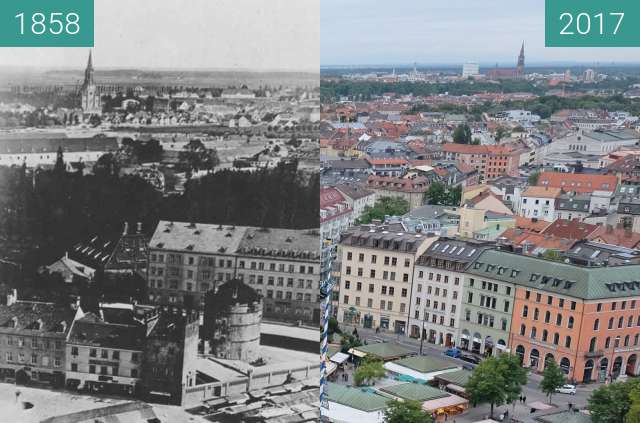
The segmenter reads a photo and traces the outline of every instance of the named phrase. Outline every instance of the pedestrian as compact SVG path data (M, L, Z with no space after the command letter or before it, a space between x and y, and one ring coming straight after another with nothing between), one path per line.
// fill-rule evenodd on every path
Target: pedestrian
M527 397L525 396L523 396L523 403L526 403Z
M568 404L568 409L571 410L572 410L573 406L573 405L570 401Z
M522 403L522 400L523 398L521 394L519 397L519 402Z
M20 390L18 389L17 388L15 393L16 399L16 404L18 401L18 399L21 394Z

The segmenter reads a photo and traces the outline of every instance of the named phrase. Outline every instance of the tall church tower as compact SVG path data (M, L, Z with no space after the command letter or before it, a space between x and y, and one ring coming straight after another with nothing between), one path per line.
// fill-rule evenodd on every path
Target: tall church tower
M83 110L83 114L85 117L89 117L93 115L101 115L102 111L101 99L94 81L94 72L92 56L92 52L90 50L87 66L85 70L85 75L84 82L81 89L81 106Z
M524 76L525 59L524 48L524 41L523 41L520 52L518 57L517 68L516 67L518 77L521 78Z

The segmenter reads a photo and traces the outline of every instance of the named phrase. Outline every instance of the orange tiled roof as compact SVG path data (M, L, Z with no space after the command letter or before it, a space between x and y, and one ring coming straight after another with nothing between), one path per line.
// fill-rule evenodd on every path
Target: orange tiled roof
M605 175L583 174L555 172L544 172L539 175L537 186L546 186L555 188L559 188L567 192L589 193L596 190L607 191L614 191L616 188L617 180L615 175Z

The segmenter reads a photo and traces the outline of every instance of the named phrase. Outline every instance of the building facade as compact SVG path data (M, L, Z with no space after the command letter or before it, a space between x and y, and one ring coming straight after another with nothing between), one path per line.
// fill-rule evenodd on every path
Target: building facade
M341 266L338 293L337 317L340 322L368 328L380 328L384 330L392 330L397 333L407 333L407 324L411 298L410 297L414 280L414 262L437 238L427 236L423 234L393 233L383 226L361 226L344 234L340 244Z
M160 221L149 244L150 255L148 277L149 297L154 303L178 305L196 309L203 308L205 293L234 278L242 280L264 297L264 316L278 320L314 322L319 322L319 277L320 273L319 234L317 230L303 230L275 229Z
M459 338L460 318L464 282L466 275L464 271L468 264L476 258L487 245L479 242L458 240L450 238L441 238L436 241L417 259L414 272L414 282L411 294L411 304L409 312L409 336L413 337L422 338L432 343L449 347L454 345Z

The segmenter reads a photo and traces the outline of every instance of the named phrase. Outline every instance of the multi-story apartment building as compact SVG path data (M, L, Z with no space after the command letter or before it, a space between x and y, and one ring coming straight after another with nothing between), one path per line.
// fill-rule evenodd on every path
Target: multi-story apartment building
M247 228L246 233L240 243L236 254L237 262L236 277L255 289L264 298L263 317L270 319L316 323L320 322L320 267L319 234L317 230L263 229Z
M510 326L514 301L515 287L514 282L507 278L503 279L492 277L494 269L500 277L505 273L516 274L515 270L495 265L495 254L502 254L492 250L484 250L467 268L467 275L464 281L459 341L458 344L462 349L485 355L490 355L507 350L509 343Z
M466 145L449 143L444 145L442 150L447 160L455 160L460 163L463 163L476 169L480 174L480 182L491 180L505 175L512 176L518 176L518 170L521 152L509 145Z
M67 386L99 392L123 393L132 394L137 391L137 387L141 379L141 367L146 331L146 326L140 323L132 324L108 323L94 313L86 313L75 320L70 330L66 346L66 368Z
M341 233L348 229L354 222L355 216L352 208L345 198L336 188L326 187L320 189L320 228L322 239L336 241L339 239Z
M411 337L423 338L429 342L441 345L451 346L459 339L460 317L463 294L462 290L466 276L464 270L484 249L489 248L489 244L471 240L467 241L448 238L440 238L429 247L424 254L417 259L414 272L414 281L411 293L411 303L409 313L409 333Z
M320 269L319 234L317 230L297 230L244 227L160 221L149 245L150 253L148 277L149 299L157 303L181 305L190 308L202 308L205 293L225 282L237 277L254 288L264 297L264 316L268 318L319 322L319 311L318 294Z
M54 386L60 387L64 385L65 373L65 339L73 322L75 311L69 307L61 306L50 303L23 301L16 301L16 295L11 295L7 305L0 305L0 375L4 380L8 380L23 384L30 381L47 382Z
M579 382L602 381L614 379L621 374L638 375L640 347L640 317L637 312L640 301L640 282L636 281L640 269L640 265L586 267L495 250L486 250L469 267L469 282L473 281L466 294L473 296L473 302L481 292L497 293L497 304L487 295L478 301L485 307L470 306L471 297L462 305L472 313L477 312L477 321L472 314L464 329L474 344L473 349L480 352L486 352L493 344L503 351L506 346L519 357L524 366L536 371L542 371L551 360L555 361L569 378ZM485 330L486 314L490 322L501 322L498 327ZM486 288L479 290L478 285Z
M384 226L365 225L343 234L340 246L341 262L340 281L337 289L339 298L337 310L337 317L340 322L371 328L392 329L398 333L406 333L414 273L414 262L437 238L423 234L391 232Z

